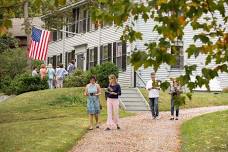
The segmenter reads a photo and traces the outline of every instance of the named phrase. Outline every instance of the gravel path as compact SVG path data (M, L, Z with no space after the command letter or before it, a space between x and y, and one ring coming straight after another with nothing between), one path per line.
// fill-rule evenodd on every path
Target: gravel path
M121 130L104 131L106 125L102 125L100 129L98 129L91 131L84 136L73 149L72 152L175 152L179 151L180 146L179 141L179 128L182 122L195 116L201 115L207 113L228 109L228 106L219 106L215 107L208 107L180 110L180 119L177 121L173 121L169 120L170 116L170 112L160 112L161 118L160 120L152 120L150 112L143 112L139 113L135 116L125 118L121 119Z

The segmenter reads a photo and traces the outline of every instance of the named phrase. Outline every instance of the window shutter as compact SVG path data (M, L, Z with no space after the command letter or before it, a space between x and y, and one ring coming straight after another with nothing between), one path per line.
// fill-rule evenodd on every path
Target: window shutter
M127 48L126 43L122 43L122 70L125 71L126 71L126 69L127 61L126 63L127 57Z
M62 52L60 55L60 63L62 63Z
M100 46L100 64L104 63L103 62L103 46Z
M89 61L90 63L89 56L89 49L87 49L86 58L86 68L88 71L89 67Z
M52 64L55 69L56 65L56 56L57 58L56 54L54 57L53 55L53 64Z
M94 49L94 65L95 67L98 63L98 48L96 46Z
M66 70L67 68L68 64L67 66L68 62L68 54L69 53L65 52L65 66Z
M48 64L50 63L50 58L49 56L47 60Z
M52 35L53 41L57 41L57 31L56 30L52 32L52 34L53 36Z
M114 42L113 45L113 63L116 64L116 42Z
M112 44L110 42L108 45L108 61L111 62L112 60Z

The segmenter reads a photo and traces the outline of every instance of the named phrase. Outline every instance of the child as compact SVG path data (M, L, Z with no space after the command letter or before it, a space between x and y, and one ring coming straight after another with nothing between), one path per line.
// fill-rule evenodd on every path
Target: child
M174 109L176 109L176 118L175 120L178 120L179 112L179 106L176 105L175 107L175 102L174 98L179 96L180 95L182 91L181 92L181 87L178 81L174 78L173 78L171 79L173 84L172 85L170 88L171 100L171 116L170 120L174 120L174 113Z

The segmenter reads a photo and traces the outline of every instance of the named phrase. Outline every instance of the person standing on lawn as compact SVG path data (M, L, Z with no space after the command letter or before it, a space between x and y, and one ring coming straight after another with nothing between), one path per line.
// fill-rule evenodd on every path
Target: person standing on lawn
M57 88L63 88L63 82L66 74L67 76L68 72L64 69L66 68L63 68L63 64L62 63L58 66L60 67L56 69L56 74Z
M54 88L53 81L55 78L55 71L52 66L52 64L48 64L47 69L48 77L48 81L49 89L53 89Z
M181 86L180 85L178 81L174 78L170 79L172 80L172 86L170 87L171 101L171 116L170 120L174 120L174 114L175 108L176 110L176 118L175 120L178 120L179 112L179 107L176 103L175 105L175 98L177 98L182 92Z
M159 81L156 80L156 75L153 71L151 74L151 80L148 81L146 85L146 89L148 90L149 94L149 103L152 115L152 116L154 119L158 119L160 118L159 115L159 110L158 101L159 97L160 89Z
M114 123L118 130L120 129L119 124L119 97L121 94L121 88L119 84L117 83L117 79L115 75L114 76L113 74L109 76L109 83L108 87L106 91L107 97L107 112L108 116L107 121L107 129L106 127L105 131L111 130L111 127Z
M96 124L96 128L99 128L98 119L100 111L100 105L99 96L101 93L101 89L99 85L99 84L96 83L96 77L94 76L93 75L90 79L90 83L88 84L87 85L85 89L84 95L87 96L87 109L89 116L89 128L87 129L92 130L93 130L93 117L95 117Z
M41 64L40 75L42 80L44 80L46 78L47 72L46 65L45 64Z

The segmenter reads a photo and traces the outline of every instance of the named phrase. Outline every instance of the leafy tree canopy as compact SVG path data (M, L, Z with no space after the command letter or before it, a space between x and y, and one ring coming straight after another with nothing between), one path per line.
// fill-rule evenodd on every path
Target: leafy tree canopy
M172 65L176 65L176 57L170 51L171 46L178 41L182 41L184 34L184 30L187 25L190 25L194 31L200 31L193 36L194 42L199 41L203 44L199 47L193 43L185 51L188 57L197 57L201 54L206 55L205 66L202 70L202 75L197 75L195 80L193 83L190 77L196 69L198 65L185 65L184 68L185 73L178 78L182 86L187 86L191 91L198 86L202 86L204 85L209 89L209 81L217 76L221 72L228 72L227 64L228 60L228 33L226 33L228 25L227 21L228 19L227 12L228 0L158 0L144 1L145 3L140 2L136 3L131 0L116 0L112 1L108 0L101 0L93 1L91 0L92 17L96 20L100 20L108 22L114 22L115 26L120 27L124 29L121 39L124 41L134 42L137 40L142 40L143 36L141 32L136 30L135 26L135 22L141 18L145 23L149 20L152 20L157 23L155 27L151 27L151 31L157 32L160 36L159 41L155 42L146 42L146 51L137 51L132 54L131 58L131 62L136 69L142 66L146 68L152 66L156 72L162 64ZM164 90L168 88L170 84L167 81L162 83L162 89ZM216 66L212 67L207 66L215 60ZM222 21L217 18L216 14L220 14Z
M39 16L42 14L44 14L54 12L59 8L64 6L65 4L66 6L66 0L0 0L0 36L1 36L8 32L7 31L8 28L12 27L11 17L12 18L17 17L24 17L24 6L25 2L28 2L28 11L29 17L32 17Z

